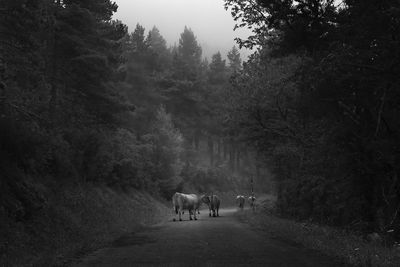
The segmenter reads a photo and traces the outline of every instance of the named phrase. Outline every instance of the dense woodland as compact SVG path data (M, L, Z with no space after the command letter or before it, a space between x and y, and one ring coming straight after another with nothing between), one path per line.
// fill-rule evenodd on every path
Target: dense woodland
M122 22L113 20L112 16L118 6L110 0L68 0L60 1L38 0L7 0L0 2L0 66L1 72L0 111L0 214L18 222L32 220L49 202L49 190L56 194L71 186L79 187L84 184L101 185L123 189L132 188L146 191L169 200L175 191L207 192L240 190L250 193L250 177L260 180L259 187L269 188L271 183L260 177L268 171L257 160L259 155L240 141L235 129L229 127L227 95L232 87L228 80L243 68L238 48L233 47L228 55L222 55L217 51L209 60L202 56L202 51L192 30L184 25L176 46L169 47L156 26L146 30L139 24L130 32Z
M239 46L252 47L257 51L244 63L236 46L226 56L217 52L208 60L203 55L195 34L189 27L184 27L176 46L169 47L157 27L146 29L139 24L130 33L124 23L111 19L118 6L110 0L1 0L0 5L0 215L19 221L30 220L48 201L44 187L61 192L66 185L99 184L117 188L134 188L147 191L167 199L177 190L192 190L198 192L238 190L249 194L249 178L254 177L258 190L276 190L278 197L277 207L280 214L366 231L398 231L400 223L399 136L400 125L396 119L399 114L400 4L395 0L257 0L225 0L225 4L240 27L251 27L255 35L246 40L237 39ZM269 169L275 178L272 184Z
M247 63L243 71L233 79L232 102L232 122L240 131L241 136L256 146L276 176L278 192L278 207L282 213L304 219L310 219L325 223L350 227L361 230L398 233L400 224L399 136L400 70L400 2L393 0L345 0L341 1L325 0L265 0L251 1L225 0L225 6L230 8L239 27L250 26L255 34L247 40L238 40L242 46L258 46L259 50Z

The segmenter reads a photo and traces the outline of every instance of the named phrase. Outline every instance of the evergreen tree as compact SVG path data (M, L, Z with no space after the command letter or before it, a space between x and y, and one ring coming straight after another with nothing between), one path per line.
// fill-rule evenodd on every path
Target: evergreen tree
M220 52L218 52L212 56L212 58L211 62L209 66L209 82L212 84L220 84L226 82L226 65L225 60L222 60L222 56L221 56Z
M160 33L158 29L154 26L149 32L147 37L146 42L149 46L149 49L151 53L151 61L152 69L159 71L165 70L169 67L171 60L171 55L169 51L168 50L165 39L163 37Z
M132 49L135 53L140 54L146 51L148 47L148 43L146 42L145 33L145 28L141 25L138 23L135 28L134 32L131 34L130 38L132 46Z
M192 30L185 26L184 30L180 36L179 43L177 51L177 56L175 64L176 70L177 71L176 76L179 79L184 79L192 81L195 81L199 72L199 68L201 61L202 50L198 43L194 34Z
M241 68L241 62L240 53L236 46L233 46L231 50L228 52L227 57L229 62L229 68L231 73L235 73L239 71Z

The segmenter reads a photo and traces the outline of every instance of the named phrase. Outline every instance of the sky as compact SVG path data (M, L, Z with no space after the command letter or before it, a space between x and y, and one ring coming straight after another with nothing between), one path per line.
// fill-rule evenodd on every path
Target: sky
M114 19L120 20L128 26L129 32L133 32L137 23L141 24L145 28L147 33L153 26L156 26L169 45L178 44L180 35L182 33L185 26L191 28L203 50L203 55L209 58L219 50L224 57L227 53L236 43L234 40L235 37L245 38L252 33L247 29L240 29L233 31L235 23L229 11L224 10L224 0L114 0L119 7L117 12L114 15ZM243 60L247 58L251 51L243 49L240 52Z

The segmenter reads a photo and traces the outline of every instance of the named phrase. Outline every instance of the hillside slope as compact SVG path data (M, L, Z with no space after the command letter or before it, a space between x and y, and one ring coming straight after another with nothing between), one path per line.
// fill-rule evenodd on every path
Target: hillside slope
M46 198L42 208L27 217L11 216L4 208L0 208L0 266L60 266L66 264L72 259L102 246L124 234L139 230L143 226L159 222L170 211L165 204L146 193L132 190L124 191L111 189L106 187L88 185L79 187L71 187L53 191L43 188Z

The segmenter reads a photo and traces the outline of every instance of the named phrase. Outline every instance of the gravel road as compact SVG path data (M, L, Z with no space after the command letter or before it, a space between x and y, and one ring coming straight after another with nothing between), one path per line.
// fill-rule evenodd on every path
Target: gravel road
M157 225L145 228L141 231L124 236L112 243L109 247L97 251L85 257L72 266L195 266L266 266L270 267L281 266L291 266L295 267L308 266L320 266L324 267L337 266L343 266L331 258L300 246L271 238L264 232L252 229L248 224L240 222L235 215L236 208L220 209L220 217L208 217L208 210L202 210L197 221L189 221L187 211L183 216L183 221L172 221L172 214L169 220Z

